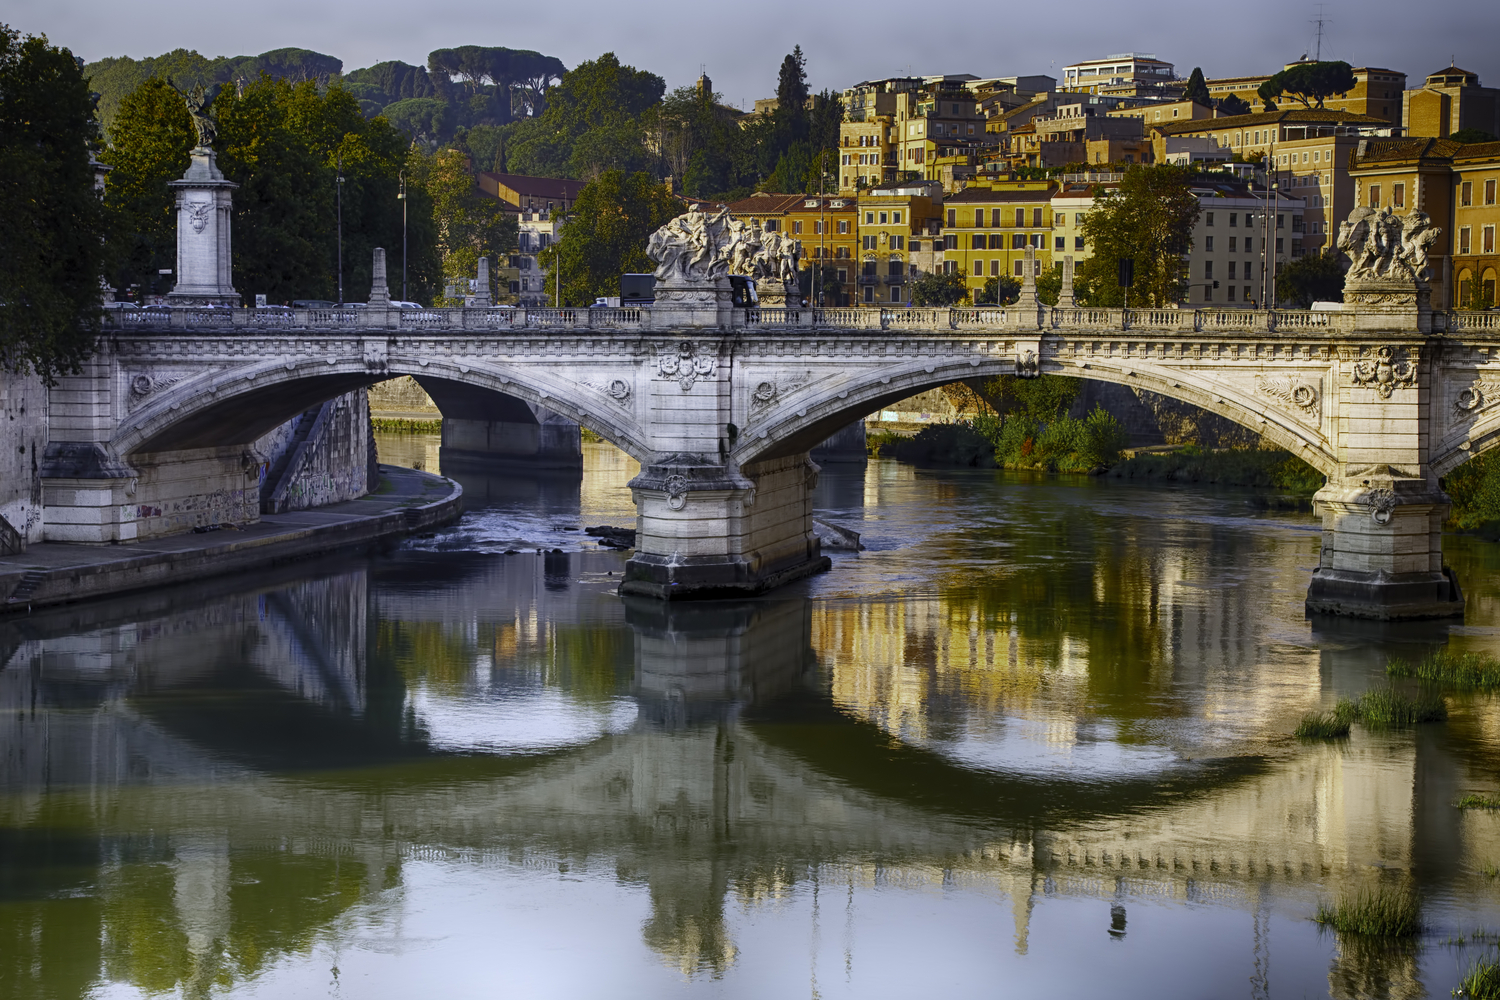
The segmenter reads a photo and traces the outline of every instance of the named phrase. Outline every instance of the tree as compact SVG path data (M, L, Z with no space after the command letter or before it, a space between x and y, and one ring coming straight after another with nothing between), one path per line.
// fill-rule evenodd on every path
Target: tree
M974 298L974 305L986 304L1009 305L1018 301L1022 283L1015 277L1007 275L988 278L982 289Z
M1125 290L1118 285L1118 262L1124 258L1134 259L1134 281L1129 298L1136 305L1177 303L1184 296L1185 284L1182 259L1189 251L1201 207L1190 186L1192 171L1185 167L1160 164L1130 166L1117 190L1097 200L1082 222L1083 235L1094 252L1078 267L1093 305L1118 306L1125 303Z
M441 142L443 138L452 134L454 117L452 106L448 102L432 97L414 97L400 100L385 107L380 113L392 126L404 132L413 140L431 143Z
M809 94L806 82L805 59L799 45L794 46L793 52L785 57L780 68L777 91L778 109L805 111L805 105Z
M561 82L547 92L547 109L540 115L517 123L508 145L508 161L512 171L535 176L584 178L603 168L639 169L648 163L639 117L662 98L666 85L660 76L621 64L613 53L606 53L594 61L585 62L563 76ZM584 140L582 152L576 148L584 137L597 129L599 133Z
M1337 251L1325 253L1311 253L1284 263L1274 278L1276 301L1281 304L1294 304L1301 308L1308 308L1315 301L1341 301L1345 276Z
M469 158L457 150L443 149L433 157L423 178L423 186L431 198L437 233L437 248L441 257L445 283L454 284L475 276L479 257L497 258L513 252L517 246L518 224L514 214L506 212L498 199L487 196L478 190Z
M68 50L50 45L44 36L25 36L0 24L0 369L22 374L34 372L50 384L56 373L74 370L93 350L100 324L100 279L104 272L105 210L95 190L89 150L99 137L94 98L78 61Z
M107 176L105 202L112 218L114 285L134 298L170 291L174 283L172 275L161 276L161 270L175 268L176 236L175 198L168 182L181 178L189 163L189 151L197 141L183 98L163 79L152 77L121 99L109 133L110 145L99 158L113 168Z
M1205 105L1211 105L1211 97L1201 68L1195 67L1190 76L1183 94L1183 99L1196 102Z
M1269 105L1283 95L1290 96L1307 108L1322 108L1327 97L1346 92L1354 88L1356 81L1352 70L1348 63L1340 61L1298 63L1274 75L1258 88L1257 94Z
M683 211L683 204L643 170L632 174L610 169L582 189L559 239L538 255L540 265L550 272L552 281L562 276L562 300L565 305L586 305L603 296L618 295L621 274L653 272L655 265L646 255L646 244L651 234Z
M1250 104L1235 94L1230 94L1218 102L1218 109L1224 117L1248 114L1253 110Z
M956 270L951 272L942 271L923 273L911 284L912 304L920 306L947 306L962 302L967 295L967 287L964 275Z
M1472 127L1468 127L1452 133L1449 138L1457 142L1467 144L1488 143L1498 141L1496 136L1484 130Z

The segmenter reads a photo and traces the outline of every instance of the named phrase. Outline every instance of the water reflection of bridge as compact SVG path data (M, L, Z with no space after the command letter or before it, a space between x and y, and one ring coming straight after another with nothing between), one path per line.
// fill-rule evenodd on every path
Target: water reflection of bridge
M722 968L734 956L725 902L773 899L817 868L857 883L986 885L1011 900L1017 949L1024 951L1034 901L1050 893L1222 900L1376 876L1375 865L1443 880L1500 845L1419 822L1421 796L1448 795L1462 768L1435 739L1189 760L1158 754L1139 773L1077 776L966 766L871 713L824 644L835 637L836 613L795 600L696 608L591 604L592 554L571 554L566 570L535 557L532 573L475 560L470 587L407 566L400 585L351 572L173 606L166 596L62 611L3 626L0 826L9 845L72 852L74 863L22 874L3 861L27 852L0 851L11 900L11 920L61 922L46 934L16 923L3 931L8 979L48 957L34 943L65 932L91 979L105 965L149 989L255 973L234 942L255 941L261 957L304 949L336 915L398 881L403 864L430 854L526 864L608 864L651 890L645 941L684 970ZM516 698L562 695L568 731L543 735L527 753L475 754L444 734L444 718L479 686ZM968 631L900 608L883 628L949 643ZM1023 642L965 668L1027 676ZM66 885L98 884L96 902L69 910L40 902ZM132 935L164 934L179 945L131 949ZM1328 664L1308 653L1309 686ZM625 692L636 710L622 722L618 710ZM995 691L1000 714L1013 685Z

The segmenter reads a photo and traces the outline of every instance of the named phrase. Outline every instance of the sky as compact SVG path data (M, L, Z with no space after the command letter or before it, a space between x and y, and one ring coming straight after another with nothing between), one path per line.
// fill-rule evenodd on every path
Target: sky
M767 0L723 7L680 0L578 0L506 4L471 0L263 0L230 4L171 0L3 0L0 21L26 33L42 34L89 62L109 55L152 56L178 48L195 49L206 56L251 55L279 47L308 48L341 58L345 72L393 58L424 66L429 50L466 44L499 45L554 54L570 67L612 50L623 62L664 76L668 89L692 83L704 67L726 103L748 107L756 98L774 96L779 62L797 43L803 47L811 89L840 89L863 80L910 74L970 73L980 77L1043 74L1060 77L1063 65L1122 52L1150 53L1173 64L1182 78L1199 65L1209 77L1269 73L1315 49L1318 10L1325 17L1322 58L1404 71L1411 86L1451 61L1479 74L1485 86L1500 86L1500 5L1491 0L1444 0L1423 4L1393 0L1334 0L1324 3L1272 0L1252 5L1165 0L1148 5L1082 0L1064 4L943 3L936 6L873 0L858 5Z

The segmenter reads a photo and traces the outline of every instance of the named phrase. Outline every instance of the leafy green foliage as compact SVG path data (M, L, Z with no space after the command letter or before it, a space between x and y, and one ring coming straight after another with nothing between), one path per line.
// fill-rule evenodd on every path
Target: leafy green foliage
M1309 308L1314 301L1342 301L1345 274L1336 250L1325 253L1311 253L1284 263L1274 278L1276 297L1278 304Z
M610 169L584 187L574 205L572 216L558 241L541 252L538 262L554 276L561 275L563 305L589 305L598 297L618 295L620 275L627 273L644 273L654 270L655 265L645 254L648 236L682 211L684 205L645 172L628 173Z
M399 100L385 107L380 113L392 126L418 141L435 143L451 133L455 117L452 106L448 102L432 97L415 97Z
M407 99L436 97L436 91L424 67L410 65L398 60L392 60L355 70L344 76L343 83L360 102L362 109L371 117L390 105Z
M1231 94L1217 102L1217 107L1221 115L1226 117L1249 114L1253 111L1252 106L1242 98L1235 94Z
M1386 668L1387 675L1394 678L1416 678L1422 681L1456 690L1500 690L1500 659L1486 652L1451 653L1446 650L1437 650L1414 664L1396 656L1388 660Z
M1340 61L1297 63L1275 74L1259 87L1257 93L1268 104L1285 95L1297 100L1306 108L1322 108L1327 97L1351 91L1357 82L1349 63Z
M639 117L662 98L666 86L660 76L622 64L613 53L607 53L566 73L559 84L548 92L546 110L538 117L517 123L510 145L509 165L512 172L537 176L564 176L595 179L606 169L638 170L647 163Z
M975 305L990 304L1003 305L1014 304L1019 298L1021 287L1021 281L1011 275L988 278L982 289L975 297Z
M55 373L73 370L93 349L99 327L100 277L104 274L105 209L95 191L89 148L99 138L93 98L78 62L68 50L49 45L45 37L26 36L0 24L0 369L23 373L35 371L49 382Z
M1500 798L1473 794L1468 794L1459 798L1455 803L1455 808L1464 809L1500 810Z
M99 157L113 168L107 177L105 202L112 216L114 244L114 286L134 297L169 292L175 280L171 275L161 276L160 270L175 268L176 224L173 193L167 184L183 176L196 138L184 101L166 82L153 76L121 100L110 131L110 145Z
M1199 201L1190 191L1191 169L1167 164L1130 166L1119 188L1097 201L1082 223L1083 235L1094 252L1077 267L1089 292L1090 305L1116 307L1125 304L1125 290L1118 285L1118 261L1124 258L1134 259L1134 285L1129 293L1131 305L1163 305L1179 302L1186 292L1183 258L1191 249L1193 231L1200 213Z
M1467 144L1473 144L1494 142L1498 140L1494 134L1479 128L1469 127L1454 132L1448 137L1457 142Z
M1051 374L1043 374L1035 378L1023 378L1012 375L997 376L983 383L980 394L987 405L999 416L1017 416L1028 421L1040 423L1054 420L1073 403L1082 388L1082 379Z
M1095 472L1118 462L1127 437L1115 417L1098 406L1084 418L1078 419L1060 414L1045 422L1029 416L1014 416L1003 419L997 416L983 415L975 419L974 425L993 440L997 463L1007 468L1076 472Z
M479 257L497 258L513 251L518 243L518 224L514 214L506 212L498 200L484 195L478 190L469 158L456 150L440 150L434 157L424 159L419 174L422 186L431 200L436 232L437 252L441 258L444 282L465 287L467 280L476 276ZM492 265L491 280L495 281L496 269ZM462 304L460 298L446 305Z
M1459 466L1442 479L1442 485L1452 501L1449 523L1458 529L1475 531L1488 537L1500 537L1500 462L1493 453L1485 453L1470 459Z
M1202 69L1196 66L1190 75L1189 79L1183 94L1183 99L1197 102L1204 105L1211 105L1211 98Z
M566 69L559 59L535 51L472 45L438 50L428 53L428 74L437 96L462 109L462 124L470 126L480 124L504 124L519 116L542 115L552 81L564 76Z
M879 454L910 464L927 467L964 467L993 468L996 463L993 443L981 429L964 422L929 425L923 428L913 437L895 436L879 447Z
M1373 889L1362 889L1353 896L1343 896L1332 908L1325 905L1319 907L1315 920L1344 933L1384 937L1409 937L1417 934L1421 929L1419 900L1409 891L1386 886L1379 886Z
M951 272L940 271L921 274L911 285L912 304L920 306L942 306L953 305L962 301L967 295L967 286L963 275L957 271Z

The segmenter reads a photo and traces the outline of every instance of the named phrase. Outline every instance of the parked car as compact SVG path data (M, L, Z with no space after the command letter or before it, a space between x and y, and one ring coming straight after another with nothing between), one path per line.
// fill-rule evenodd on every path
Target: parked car
M291 306L296 309L318 309L337 308L337 303L327 300L300 299L292 301Z

